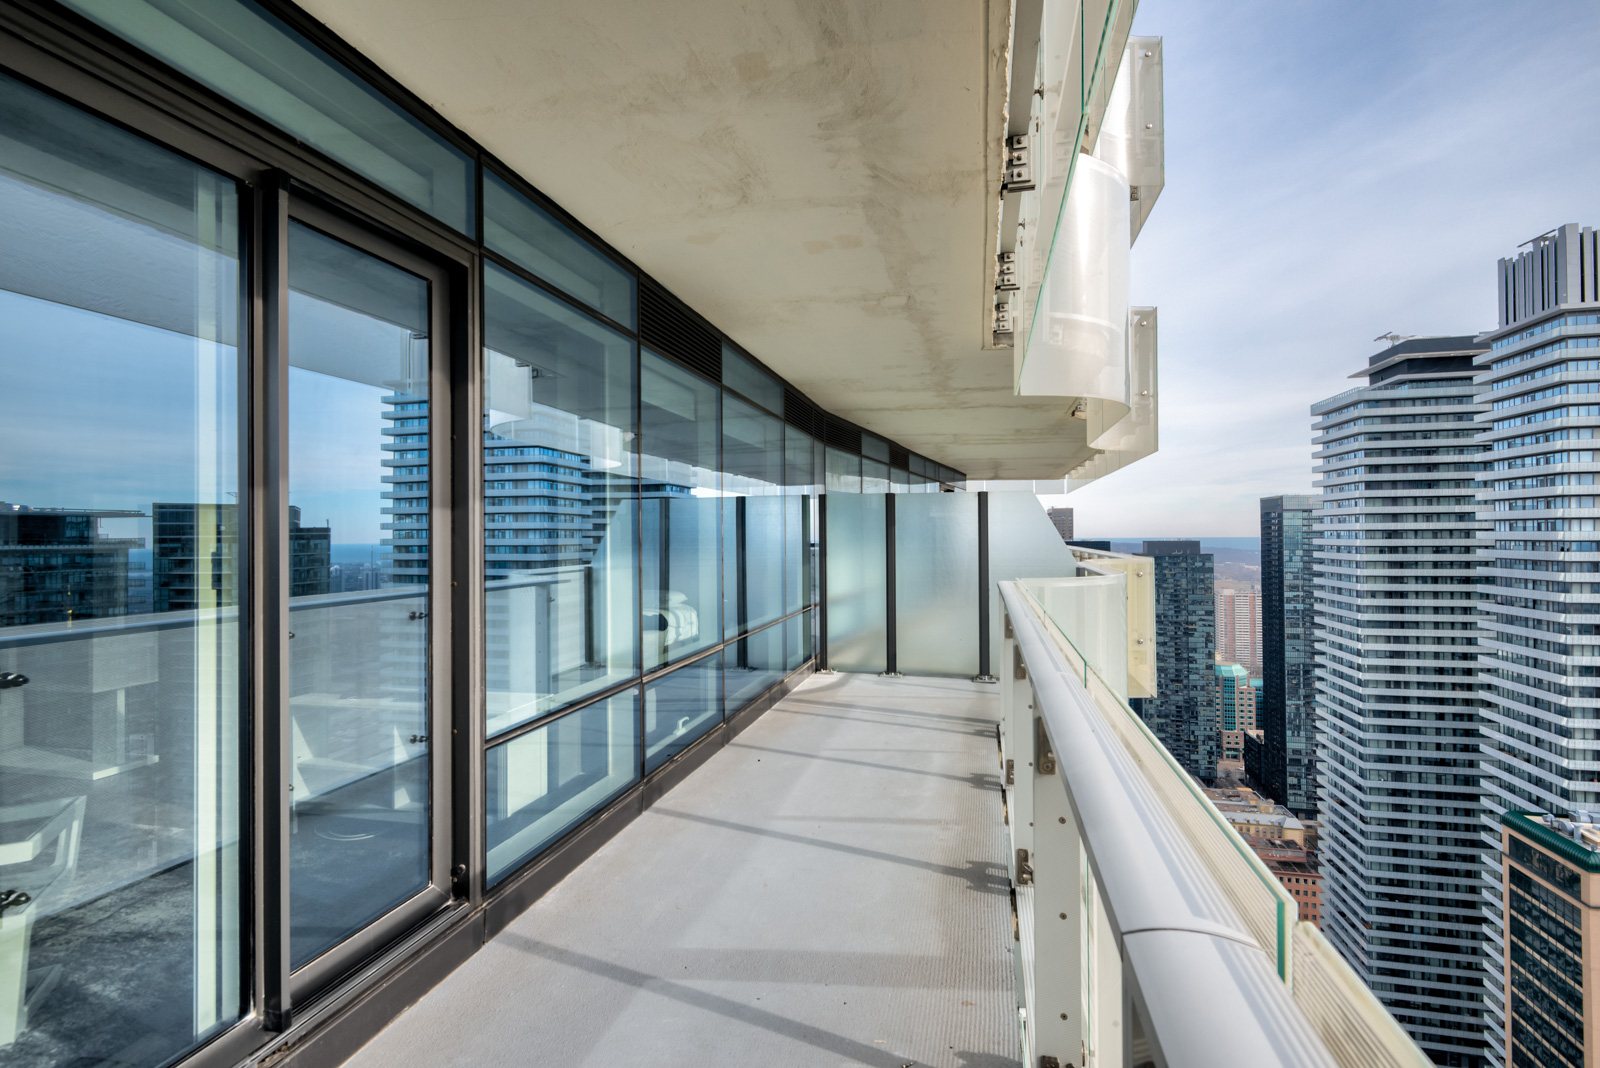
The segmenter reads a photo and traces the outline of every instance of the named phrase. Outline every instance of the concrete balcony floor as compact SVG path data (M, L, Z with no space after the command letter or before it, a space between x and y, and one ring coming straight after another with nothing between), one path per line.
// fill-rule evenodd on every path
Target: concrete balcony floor
M839 675L811 677L623 831L346 1063L357 1068L519 1065L588 1066L847 1065L997 1068L1020 1063L1011 951L1012 942L996 740L997 688L953 680Z

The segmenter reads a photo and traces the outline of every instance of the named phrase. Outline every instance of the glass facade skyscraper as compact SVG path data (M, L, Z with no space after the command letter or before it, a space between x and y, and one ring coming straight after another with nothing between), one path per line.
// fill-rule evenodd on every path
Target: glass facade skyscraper
M1317 499L1310 495L1282 495L1260 499L1260 517L1262 625L1262 706L1258 711L1258 722L1264 734L1264 790L1302 819L1317 819L1318 809L1317 731L1315 713L1315 601L1313 559Z
M1151 557L1155 580L1157 671L1156 697L1135 700L1136 711L1187 772L1208 785L1215 780L1223 745L1217 719L1214 668L1216 646L1213 555L1201 552L1198 540L1144 541L1142 555Z

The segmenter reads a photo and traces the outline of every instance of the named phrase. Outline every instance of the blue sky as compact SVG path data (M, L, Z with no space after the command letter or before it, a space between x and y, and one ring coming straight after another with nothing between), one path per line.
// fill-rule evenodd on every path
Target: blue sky
M1133 300L1160 308L1160 453L1056 502L1075 507L1078 536L1256 535L1260 496L1311 491L1309 404L1358 384L1347 377L1382 347L1376 335L1473 333L1494 326L1495 260L1565 221L1600 226L1600 5L1574 0L1514 3L1317 0L1142 0L1133 32L1164 37L1167 185L1133 251Z

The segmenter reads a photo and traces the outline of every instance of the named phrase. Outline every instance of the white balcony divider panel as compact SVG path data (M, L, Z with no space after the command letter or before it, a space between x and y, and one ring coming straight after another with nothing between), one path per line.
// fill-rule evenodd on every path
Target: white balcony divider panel
M901 494L896 501L897 668L907 675L974 677L978 672L978 514L976 494L970 493Z
M827 529L828 667L838 671L875 673L885 670L887 662L886 513L886 495L837 492L828 494Z
M1002 659L1004 636L1000 625L1001 605L998 590L1001 582L1023 578L1067 578L1077 575L1077 560L1049 519L1042 504L1032 493L1012 491L989 493L990 558L991 670L1003 676L1008 667Z
M1101 452L1073 470L1061 489L1051 492L1068 492L1086 485L1158 451L1158 313L1154 307L1134 307L1129 310L1129 411L1116 420L1107 423L1108 416L1116 414L1103 406L1089 405L1087 411L1089 442Z
M1102 675L1119 699L1128 700L1128 580L1125 574L1086 567L1083 576L1063 579L1022 579L1021 583L1073 643Z
M1029 335L1017 386L1019 394L1082 397L1128 406L1127 351L1129 192L1126 178L1114 165L1090 156L1080 157L1060 223L1060 230L1047 263L1033 329Z
M1132 188L1130 207L1131 241L1136 239L1165 183L1164 156L1164 84L1162 39L1158 37L1130 37L1119 78L1128 78L1127 127L1129 134L1129 165L1125 170Z

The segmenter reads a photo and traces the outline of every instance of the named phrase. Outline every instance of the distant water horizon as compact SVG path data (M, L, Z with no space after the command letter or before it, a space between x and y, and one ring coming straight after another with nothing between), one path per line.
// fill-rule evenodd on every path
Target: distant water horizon
M1182 536L1114 536L1107 538L1094 538L1086 540L1105 540L1115 543L1140 543L1144 541L1173 540L1199 540L1202 548L1211 547L1240 550L1260 551L1260 537L1211 537L1188 535Z
M330 563L335 564L362 563L381 563L381 545L377 543L335 543L330 546Z

